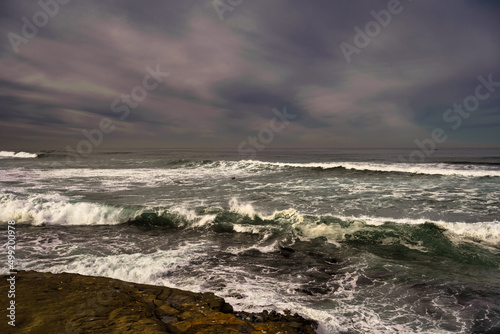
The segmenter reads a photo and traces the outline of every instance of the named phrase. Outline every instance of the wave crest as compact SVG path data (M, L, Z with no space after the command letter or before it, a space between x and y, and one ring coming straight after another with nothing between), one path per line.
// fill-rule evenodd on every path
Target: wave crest
M82 202L70 202L68 198L58 194L48 194L46 195L33 195L26 199L17 197L13 195L3 195L0 199L0 221L7 221L13 219L19 222L28 222L34 225L109 225L118 224L128 217L125 208L108 206L94 203Z
M459 166L455 164L435 163L430 163L426 164L422 163L417 164L403 163L389 163L351 162L321 162L299 163L266 162L254 160L243 160L238 163L245 165L251 165L272 166L284 168L306 168L324 170L349 170L366 172L407 173L411 174L430 175L458 176L471 177L500 177L500 170L486 166Z
M5 151L0 151L0 159L15 158L37 158L38 156L38 154L25 152Z
M305 215L292 208L267 214L257 211L251 204L240 202L236 199L231 199L228 209L220 208L199 208L194 210L183 207L155 208L120 207L87 202L74 202L59 194L32 195L27 198L19 198L11 194L0 197L0 221L6 222L11 219L36 225L108 225L127 224L148 229L156 228L175 229L206 229L221 233L249 233L261 235L264 239L274 236L289 240L296 238L310 240L320 237L340 246L345 242L367 238L373 242L398 243L408 248L424 251L428 248L418 242L425 238L418 233L442 231L443 235L453 243L472 242L500 248L500 221L472 223L435 221L420 219L398 219L378 217L350 217ZM429 224L436 227L435 231L428 228L420 231L419 228ZM411 234L409 240L404 239Z

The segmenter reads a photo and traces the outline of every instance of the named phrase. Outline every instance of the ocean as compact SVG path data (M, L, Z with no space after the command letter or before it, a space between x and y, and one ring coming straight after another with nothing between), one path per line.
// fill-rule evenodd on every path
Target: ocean
M161 285L199 292L212 292L224 298L238 311L288 310L318 321L318 333L500 333L500 150L438 150L421 163L404 162L409 150L263 150L252 160L245 159L235 150L152 150L100 151L76 161L67 162L64 151L18 152L0 151L0 221L4 227L9 219L17 220L16 259L18 269L55 273L66 272L109 277L132 282ZM7 243L7 228L0 236L4 251Z

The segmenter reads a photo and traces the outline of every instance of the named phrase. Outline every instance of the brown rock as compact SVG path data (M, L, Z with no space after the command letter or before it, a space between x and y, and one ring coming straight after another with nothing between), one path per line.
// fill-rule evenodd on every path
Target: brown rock
M55 333L59 334L70 333L143 333L147 334L164 333L194 334L223 333L314 333L315 322L289 313L282 315L275 312L256 314L243 312L233 313L232 307L221 298L211 293L200 294L171 288L130 283L102 277L92 277L66 273L58 274L31 272L19 272L16 276L16 316L15 327L9 326L5 320L0 322L0 333L35 333L46 334ZM0 305L8 305L11 301L6 297L9 285L8 276L0 276Z

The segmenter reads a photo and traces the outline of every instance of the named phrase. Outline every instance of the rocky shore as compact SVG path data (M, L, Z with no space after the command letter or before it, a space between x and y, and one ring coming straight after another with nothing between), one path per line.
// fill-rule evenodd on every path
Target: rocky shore
M211 293L195 293L166 287L138 284L102 277L93 277L67 273L55 274L29 271L16 274L15 293L16 314L15 319L15 327L8 325L6 317L0 323L0 333L107 333L240 333L315 333L316 323L296 315L271 312L254 313L234 312L232 307L221 298ZM0 280L0 304L4 310L10 304L7 294L10 283L6 280L10 277L3 275Z

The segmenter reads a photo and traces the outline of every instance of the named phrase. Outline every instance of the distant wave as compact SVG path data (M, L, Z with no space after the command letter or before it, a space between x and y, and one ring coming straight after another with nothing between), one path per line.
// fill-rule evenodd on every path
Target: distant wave
M246 171L250 172L271 171L278 171L286 169L301 168L305 168L313 170L321 170L334 172L339 171L376 172L385 173L402 173L420 175L454 176L465 177L500 177L500 170L496 165L490 164L463 164L463 165L447 163L420 163L416 164L406 163L347 162L316 162L302 163L280 162L269 162L254 160L226 161L214 161L206 160L202 161L180 160L166 162L166 165L172 168L207 169L223 169L233 171Z
M37 154L33 153L24 152L4 151L0 151L0 159L13 158L37 158L38 156Z
M253 164L265 166L290 167L299 168L310 168L328 170L340 169L361 171L380 172L405 173L427 175L438 175L474 177L500 177L500 170L496 169L491 169L486 166L482 168L476 165L472 166L462 166L462 168L455 165L440 163L419 164L399 163L381 163L359 162L322 162L300 163L266 162L251 160L243 160L238 163L245 164Z
M19 198L14 195L1 195L0 200L0 222L6 222L11 219L33 225L111 225L126 224L145 229L206 229L219 233L246 233L257 234L265 237L278 236L304 239L325 238L330 242L338 244L344 242L358 242L365 237L377 238L377 242L395 242L410 248L425 251L420 242L436 233L436 229L444 231L446 238L453 242L469 241L500 248L500 221L471 223L457 222L431 221L423 219L399 219L379 217L366 217L314 216L304 215L292 208L275 212L267 215L257 211L248 203L242 203L233 198L229 203L229 209L217 208L207 208L195 211L186 207L156 208L122 207L86 202L76 202L58 194L47 194L45 195L32 195L27 198ZM413 234L416 238L408 237Z
M469 165L487 165L496 166L500 166L500 162L481 161L453 161L451 162L446 162L447 164ZM497 158L496 158L497 160L499 159Z

